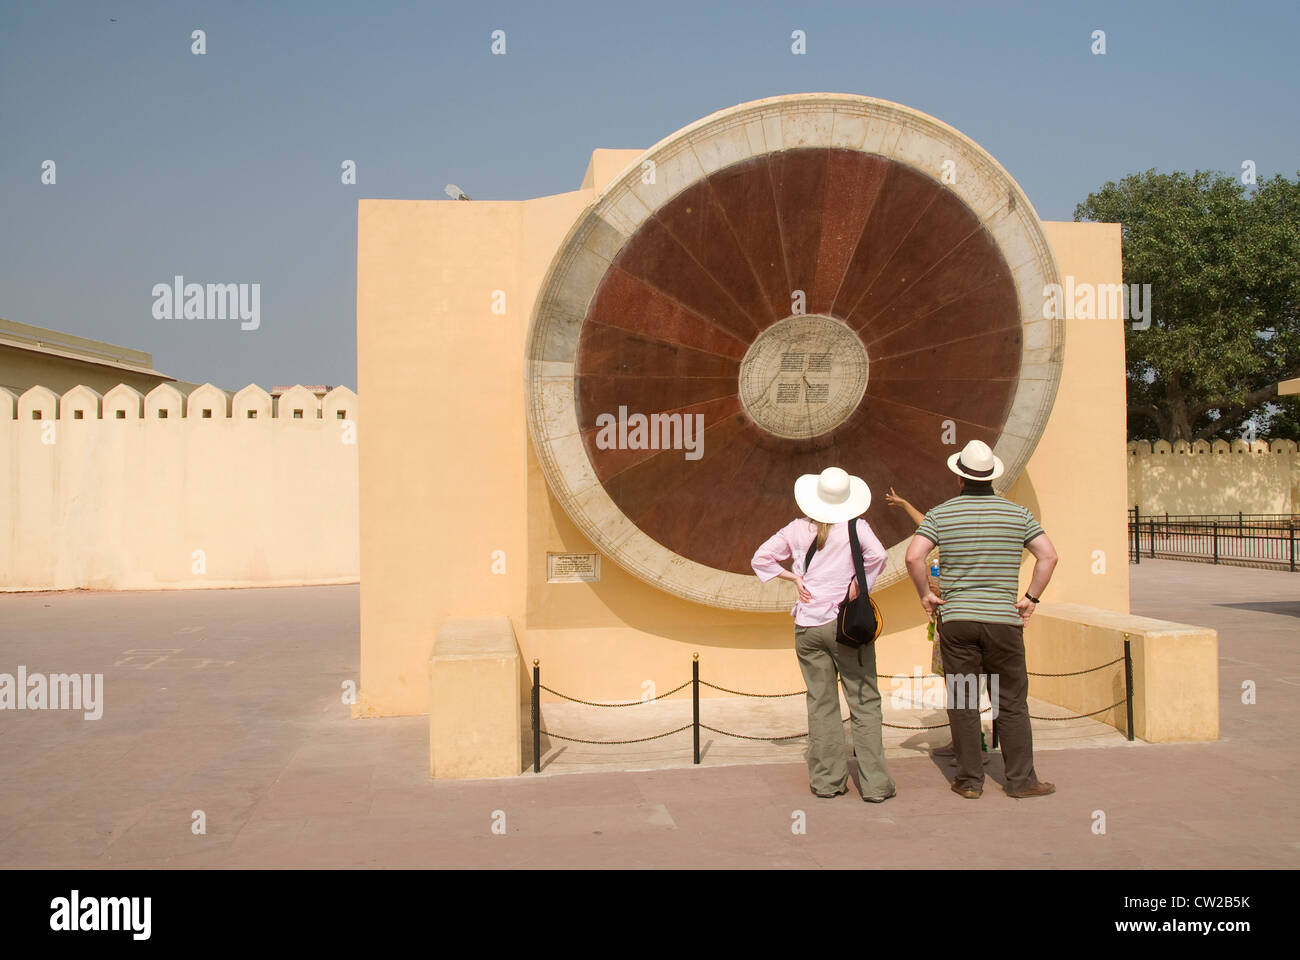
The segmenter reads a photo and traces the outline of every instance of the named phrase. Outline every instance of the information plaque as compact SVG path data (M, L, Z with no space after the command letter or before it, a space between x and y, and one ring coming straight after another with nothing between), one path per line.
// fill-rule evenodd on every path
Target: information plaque
M600 582L600 554L562 553L547 553L547 579L549 583L565 583Z

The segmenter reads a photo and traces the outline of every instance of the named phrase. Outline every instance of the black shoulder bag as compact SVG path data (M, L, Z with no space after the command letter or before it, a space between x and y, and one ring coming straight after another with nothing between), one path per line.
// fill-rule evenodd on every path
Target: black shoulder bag
M877 639L883 629L883 619L876 603L868 594L860 544L856 532L856 517L848 525L849 540L859 591L858 600L849 600L852 585L847 589L845 598L840 605L837 620L836 642L859 649L859 660L861 648ZM817 548L815 537L805 557L804 570L806 574Z

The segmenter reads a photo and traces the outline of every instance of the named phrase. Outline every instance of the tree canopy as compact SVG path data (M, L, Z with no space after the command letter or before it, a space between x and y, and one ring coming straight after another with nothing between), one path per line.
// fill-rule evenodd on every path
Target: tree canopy
M1150 170L1107 184L1076 207L1074 220L1122 223L1124 282L1151 285L1150 327L1139 330L1126 323L1129 439L1189 440L1239 437L1250 423L1259 437L1300 439L1300 397L1277 398L1276 383L1300 376L1300 176L1294 182L1278 174L1250 191L1237 178L1213 172L1163 174Z

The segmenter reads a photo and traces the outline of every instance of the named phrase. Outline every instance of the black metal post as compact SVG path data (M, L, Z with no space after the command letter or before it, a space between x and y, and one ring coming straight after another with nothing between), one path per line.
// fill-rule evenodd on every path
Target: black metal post
M540 745L541 741L540 722L540 677L539 660L535 658L533 662L532 715L534 764L534 773L540 773Z
M996 750L999 745L997 721L995 716L991 721L992 733L992 748Z
M1154 559L1155 557L1156 533L1155 528L1155 520L1151 519L1149 522L1151 546L1151 558Z
M1129 741L1134 741L1133 700L1133 680L1131 650L1131 642L1125 634L1124 645L1125 677L1126 691L1127 737Z
M1243 519L1243 515L1242 511L1238 511L1238 536L1240 537L1244 535Z
M1213 563L1217 564L1219 559L1219 551L1218 547L1219 543L1218 538L1218 529L1217 520L1212 522L1213 540Z
M1140 511L1139 506L1135 504L1133 511L1134 553L1135 563L1140 565Z
M1295 524L1293 519L1288 521L1290 550L1289 555L1289 568L1290 572L1296 572L1296 555Z
M700 726L699 703L699 653L693 653L692 676L693 726L694 755L692 760L697 766L700 762Z

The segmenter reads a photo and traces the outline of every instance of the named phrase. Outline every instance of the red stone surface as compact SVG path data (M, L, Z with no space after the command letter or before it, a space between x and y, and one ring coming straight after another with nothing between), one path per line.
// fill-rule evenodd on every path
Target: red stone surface
M1021 336L1017 298L1006 262L973 213L939 182L885 158L845 150L799 149L752 159L718 171L668 202L628 241L596 291L581 333L575 371L576 410L589 458L615 504L649 536L676 553L715 568L747 574L754 544L797 515L791 490L796 477L836 464L866 479L877 497L866 518L887 546L908 537L914 528L902 513L884 506L883 495L892 486L923 510L953 495L953 481L944 463L956 447L942 443L944 420L954 421L958 445L977 438L994 444L1010 411L1019 375ZM867 389L859 408L833 432L810 440L777 439L748 420L738 398L739 361L760 332L791 313L792 290L806 293L806 312L833 315L859 334L871 360ZM702 459L687 460L682 450L603 450L596 447L596 417L622 408L631 413L704 413L706 426Z

